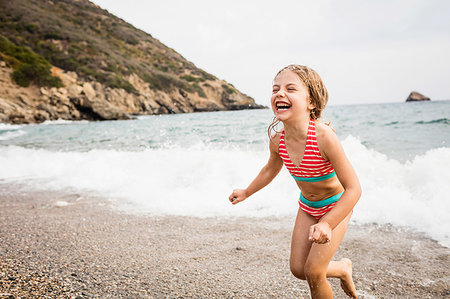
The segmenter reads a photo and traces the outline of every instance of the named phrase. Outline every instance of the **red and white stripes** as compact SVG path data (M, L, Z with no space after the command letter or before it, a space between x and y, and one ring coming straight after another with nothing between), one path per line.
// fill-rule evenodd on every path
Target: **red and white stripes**
M295 177L302 178L311 178L324 176L334 172L334 169L330 162L325 160L320 154L318 146L314 121L310 120L308 128L306 145L303 158L299 166L294 165L288 154L285 142L285 132L283 131L280 138L279 147L279 154L289 172Z
M297 202L299 202L300 208L308 214L314 217L318 220L324 215L328 212L335 206L336 202L334 202L325 206L318 208L311 207L307 205L300 200Z

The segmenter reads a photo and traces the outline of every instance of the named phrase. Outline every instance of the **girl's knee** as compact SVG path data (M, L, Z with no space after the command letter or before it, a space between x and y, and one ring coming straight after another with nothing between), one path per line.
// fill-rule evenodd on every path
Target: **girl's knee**
M296 265L292 263L291 262L290 267L291 273L297 278L302 280L306 280L306 278L303 265Z
M309 262L310 263L307 262L304 267L304 274L305 278L309 281L316 281L320 280L324 278L326 279L326 268L324 269L320 266L316 264Z

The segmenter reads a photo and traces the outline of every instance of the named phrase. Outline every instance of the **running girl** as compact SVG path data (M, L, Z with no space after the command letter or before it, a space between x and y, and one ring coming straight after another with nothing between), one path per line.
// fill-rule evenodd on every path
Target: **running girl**
M232 204L236 204L244 200L270 183L279 172L284 164L294 179L301 192L299 202L299 207L292 235L290 261L290 268L294 276L308 282L312 298L333 298L333 293L326 277L335 277L340 279L342 288L349 297L357 298L356 290L352 279L352 262L346 258L339 261L331 261L332 258L344 236L354 207L361 195L361 188L357 177L334 131L328 126L318 121L328 100L328 92L318 74L309 67L297 65L289 65L278 72L274 80L271 101L271 105L275 118L269 128L270 146L270 156L267 163L247 188L234 190L229 198ZM283 123L284 131L270 134L279 121Z

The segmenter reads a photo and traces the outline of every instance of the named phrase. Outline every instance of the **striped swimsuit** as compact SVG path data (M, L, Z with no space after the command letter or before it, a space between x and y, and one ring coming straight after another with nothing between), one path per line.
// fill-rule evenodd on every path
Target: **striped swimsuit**
M317 142L315 123L311 118L308 128L306 145L303 158L299 166L296 166L291 160L287 152L285 141L285 131L282 132L279 143L279 154L289 172L293 177L297 181L316 182L325 180L336 176L334 169L330 162L325 160L320 154ZM340 193L324 200L318 201L309 201L301 195L299 201L300 208L307 213L313 216L318 220L326 213L332 209L343 193Z

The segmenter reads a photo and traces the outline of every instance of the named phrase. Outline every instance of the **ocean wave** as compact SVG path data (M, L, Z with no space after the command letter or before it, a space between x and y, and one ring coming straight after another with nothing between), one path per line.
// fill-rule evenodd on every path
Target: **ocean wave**
M41 125L59 125L72 124L76 123L77 124L87 124L90 122L86 120L78 120L74 121L70 120L56 119L58 120L47 120L40 124Z
M271 184L238 206L231 206L226 199L233 189L247 186L266 162L269 154L265 151L234 149L221 150L205 147L158 149L149 149L141 151L93 150L86 152L65 152L9 146L0 146L0 177L6 181L17 181L32 184L37 188L60 190L69 189L110 198L112 206L135 213L182 215L202 217L233 216L245 216L254 217L295 215L298 208L297 199L300 192L285 168ZM450 225L450 203L447 199L450 190L449 183L450 148L435 148L407 162L402 163L365 146L355 137L349 136L341 142L360 179L363 190L363 196L354 209L353 221L360 223L389 223L400 226L405 226L425 232L446 246L450 246L450 237L447 229Z
M446 118L439 118L441 119L437 119L429 121L418 121L414 123L416 124L421 124L419 125L426 124L450 124L450 119Z
M22 130L14 130L4 131L0 130L0 139L1 141L8 140L21 136L26 134L26 132Z
M3 131L16 130L21 128L25 125L16 125L12 124L0 123L0 132Z
M399 121L394 121L384 124L386 126L391 126L396 125L400 123Z

